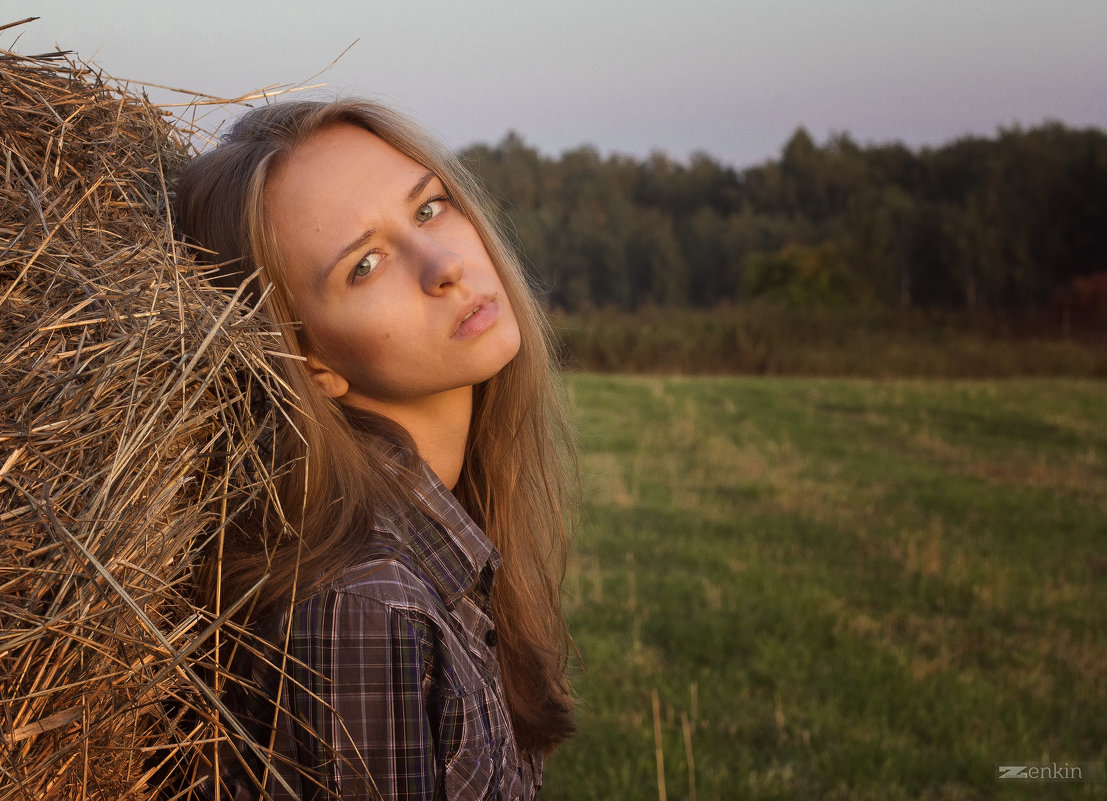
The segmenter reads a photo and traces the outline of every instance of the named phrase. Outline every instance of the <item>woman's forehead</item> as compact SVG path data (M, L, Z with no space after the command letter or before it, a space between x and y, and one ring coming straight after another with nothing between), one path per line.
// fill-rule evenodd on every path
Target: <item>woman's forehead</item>
M406 194L406 187L427 173L427 169L376 135L362 128L346 123L326 127L293 150L271 171L266 186L266 204L271 207L308 204L326 206L357 196L360 201L388 200L398 191Z
M359 165L369 165L380 162L382 167L404 164L411 170L426 168L372 131L348 122L335 122L321 128L292 149L286 157L275 169L279 171L297 163L307 164L317 167L337 158L348 167L351 160L356 160Z

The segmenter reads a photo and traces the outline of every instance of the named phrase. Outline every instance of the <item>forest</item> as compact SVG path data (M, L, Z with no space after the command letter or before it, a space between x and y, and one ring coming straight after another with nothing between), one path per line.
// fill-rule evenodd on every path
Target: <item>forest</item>
M914 150L897 143L860 145L844 132L818 144L802 126L783 145L780 158L739 170L699 153L684 163L657 152L644 159L602 154L588 145L549 158L511 132L495 146L473 145L459 154L482 178L503 212L505 223L554 309L571 314L599 310L627 313L659 308L707 309L757 300L790 307L913 309L1010 315L1049 309L1064 315L1065 324L1102 329L1107 323L1107 132L1048 123L1037 127L1000 129L993 138L967 136L939 147Z

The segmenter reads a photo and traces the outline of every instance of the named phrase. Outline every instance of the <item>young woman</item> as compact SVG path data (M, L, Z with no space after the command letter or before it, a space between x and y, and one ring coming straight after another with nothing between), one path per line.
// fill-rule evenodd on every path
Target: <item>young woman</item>
M197 158L177 182L176 223L231 286L248 280L268 317L282 326L286 354L273 363L296 396L279 437L278 495L241 519L210 582L228 599L265 580L259 596L266 601L252 626L271 647L238 649L244 681L227 701L254 736L220 772L239 797L439 799L531 798L541 784L542 758L573 732L573 704L566 678L566 632L558 601L565 556L563 449L565 425L553 388L547 325L517 262L492 223L483 195L448 150L400 115L374 103L277 103L240 117L222 144Z

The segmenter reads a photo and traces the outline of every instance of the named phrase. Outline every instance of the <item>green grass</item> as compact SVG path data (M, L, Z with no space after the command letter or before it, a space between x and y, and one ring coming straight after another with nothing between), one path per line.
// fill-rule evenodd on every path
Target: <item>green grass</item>
M581 701L579 734L549 761L544 799L658 799L652 696L658 694L667 799L689 798L691 753L697 799L796 798L928 799L1090 797L1107 791L1105 784L1007 784L996 781L996 764L1010 760L1105 761L1107 750L1107 384L1080 380L876 381L853 379L679 378L572 375L567 387L580 429L584 505L566 586L566 610L587 670L575 678Z

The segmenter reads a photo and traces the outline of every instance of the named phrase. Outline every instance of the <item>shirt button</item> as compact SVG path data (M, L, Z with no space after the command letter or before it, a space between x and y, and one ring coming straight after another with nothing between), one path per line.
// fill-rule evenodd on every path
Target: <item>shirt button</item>
M493 628L487 631L484 638L487 645L492 648L496 647L498 640L498 636L496 630Z

